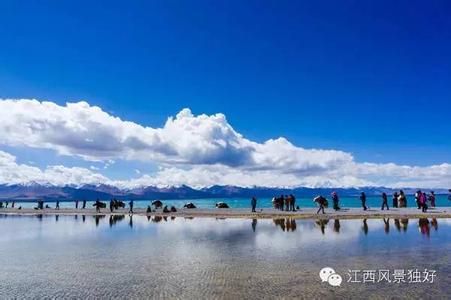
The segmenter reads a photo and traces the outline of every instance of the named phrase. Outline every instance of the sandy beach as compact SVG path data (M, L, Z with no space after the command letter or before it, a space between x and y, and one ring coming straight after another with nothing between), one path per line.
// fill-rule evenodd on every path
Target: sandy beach
M364 211L360 208L344 208L338 211L331 209L326 209L326 214L316 214L317 208L307 208L298 210L294 212L288 211L281 211L273 209L261 209L254 213L250 212L250 209L235 209L231 208L227 209L179 209L177 212L163 213L161 209L147 213L145 209L140 208L134 209L133 215L150 216L170 216L190 218L246 218L253 219L286 218L286 217L300 219L337 219L366 219L389 218L451 218L451 207L437 207L422 213L418 208L394 208L389 210L371 209ZM0 210L0 214L15 215L88 215L92 216L97 215L108 215L113 214L118 215L129 214L128 209L122 209L116 210L112 213L107 209L102 209L100 213L97 213L94 208L82 209L63 208L58 211L52 208L40 210L26 208L20 210L16 208L5 208Z

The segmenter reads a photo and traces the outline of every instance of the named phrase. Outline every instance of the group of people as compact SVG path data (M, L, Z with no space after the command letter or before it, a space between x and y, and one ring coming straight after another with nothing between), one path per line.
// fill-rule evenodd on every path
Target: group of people
M8 201L2 202L4 201L0 201L0 208L8 208L9 204L9 202ZM11 208L14 208L15 206L15 202L13 201L11 205ZM22 207L18 208L21 209L21 208Z
M431 207L435 207L435 201L436 199L435 194L432 190L429 195L428 195L420 190L418 190L415 194L415 199L417 206L418 209L422 209L423 212L426 212L428 208L428 206L427 202L429 202Z
M294 211L299 208L296 207L296 199L294 195L290 194L291 195L281 195L278 197L274 197L272 200L273 207L276 209L284 211Z
M325 213L324 208L327 208L328 206L328 200L324 197L321 195L318 196L313 199L313 200L319 207L317 214L320 212ZM333 202L333 208L336 212L337 211L341 209L339 205L339 199L338 195L335 191L331 193L331 197Z
M275 209L283 211L295 211L299 209L299 206L296 206L296 199L294 195L290 194L291 195L281 195L272 199L272 204ZM422 212L426 212L429 207L436 207L436 196L433 190L428 194L419 190L415 194L415 201L417 205L417 208L422 210ZM400 208L407 207L407 198L403 190L398 191L400 192L394 192L392 196L392 208ZM328 201L324 196L320 195L312 199L319 207L317 213L325 213L324 209L328 207ZM126 206L124 202L114 198L110 200L109 207L111 213ZM152 202L152 205L156 208L163 208L163 212L175 212L178 210L173 206L169 209L167 206L163 207L163 203L158 200ZM331 193L331 198L333 202L333 209L336 211L340 210L339 199L338 195L335 191ZM381 196L382 200L381 210L388 209L389 211L388 196L384 191ZM369 209L366 203L367 197L364 191L360 193L360 199L363 210ZM106 208L106 204L98 199L97 199L93 205L99 214L101 208ZM46 204L44 208L44 200L37 200L37 206L33 209L40 210L47 208L51 208ZM257 201L257 197L251 197L251 206L252 212L256 212ZM134 202L132 199L129 203L129 213L133 213ZM0 208L8 208L9 202L0 201ZM196 208L192 202L183 206L186 208ZM60 201L57 199L55 209L60 209ZM82 209L86 209L86 200L82 200ZM75 209L78 209L79 205L79 200L75 200ZM148 213L152 212L151 206L149 205L146 211ZM15 208L15 203L13 200L11 207ZM448 199L451 200L451 189Z
M422 212L426 212L428 208L428 201L431 207L436 207L436 196L432 190L429 195L419 190L415 194L415 199L418 209L422 209ZM407 207L407 198L403 190L400 190L399 193L395 192L392 197L392 208L400 208ZM328 208L328 202L326 198L320 195L315 197L313 201L317 203L319 207L317 213L322 212L324 215L324 208ZM331 195L334 210L340 210L338 194L334 191ZM389 210L388 197L384 191L381 196L382 200L381 210L385 209ZM367 210L368 208L366 201L367 200L365 192L361 192L360 199L363 210Z

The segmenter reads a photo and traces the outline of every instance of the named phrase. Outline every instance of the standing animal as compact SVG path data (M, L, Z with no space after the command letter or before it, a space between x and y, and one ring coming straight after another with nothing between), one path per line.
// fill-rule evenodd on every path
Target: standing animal
M126 206L124 202L119 200L114 199L113 201L113 205L114 209L125 208L125 206Z
M218 208L229 208L228 204L224 202L219 202L214 205Z
M187 203L184 205L184 208L193 209L197 207L191 202Z
M157 208L161 208L163 205L163 204L160 200L156 200L151 203L157 210Z

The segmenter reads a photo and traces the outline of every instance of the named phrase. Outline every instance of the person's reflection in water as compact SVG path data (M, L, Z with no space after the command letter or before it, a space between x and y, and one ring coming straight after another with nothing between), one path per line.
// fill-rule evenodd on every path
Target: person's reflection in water
M59 215L55 215L55 222L58 222L59 219Z
M282 229L282 231L285 231L285 223L284 219L273 219L273 222L274 224Z
M287 232L292 231L292 232L296 229L292 227L293 223L292 220L294 220L290 218L286 218L285 221L285 226L287 230Z
M339 233L340 231L340 223L339 219L335 219L334 222L334 226L333 228L334 232Z
M317 224L320 228L320 229L323 235L325 234L325 228L329 221L328 219L320 219L315 222L315 224Z
M110 226L111 228L113 224L114 225L125 218L125 215L110 215L109 220Z
M420 218L418 223L419 229L422 234L427 236L428 238L430 235L430 223L428 219L426 218Z
M77 220L78 220L78 215L74 215L74 219Z
M130 214L129 217L129 224L130 228L133 228L133 215Z
M389 234L390 227L389 223L390 219L388 217L387 220L384 218L383 217L384 226L384 230L386 234Z
M290 219L291 226L291 230L292 232L296 230L297 226L296 221L293 217L293 219Z
M252 229L254 233L256 230L257 223L257 219L252 219Z
M166 223L167 221L167 216L163 216L163 219Z
M431 223L431 225L434 229L436 232L438 229L438 223L436 218L432 218Z
M162 221L162 217L160 216L154 216L152 220L152 222L158 223Z
M42 221L43 217L43 215L42 214L39 214L37 215L36 216L39 221Z
M401 231L401 227L399 219L394 219L394 224L396 228L399 232Z
M296 223L295 219L291 218L284 218L280 219L273 219L274 224L278 227L283 231L292 232L296 230Z
M96 215L94 216L95 220L96 227L100 226L99 225L99 223L100 219L101 219L105 217L105 215Z
M365 235L369 234L368 233L368 228L367 219L363 219L363 224L362 229Z
M82 215L82 222L84 223L86 219L85 215Z
M403 218L405 219L401 219L402 228L405 233L407 230L408 225L409 221L409 219L407 218Z
M175 216L171 216L171 221L174 221L176 217Z
M147 220L150 221L151 220L151 216L149 215L147 215Z

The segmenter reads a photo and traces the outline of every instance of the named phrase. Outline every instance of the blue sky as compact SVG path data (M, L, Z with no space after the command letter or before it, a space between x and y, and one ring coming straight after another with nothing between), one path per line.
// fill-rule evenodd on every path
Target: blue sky
M274 1L138 1L126 2L40 1L32 2L0 1L0 98L50 100L60 105L81 100L100 107L110 114L145 126L162 127L167 118L188 106L194 115L223 113L234 129L250 140L262 143L269 139L283 136L296 145L306 148L335 149L351 153L357 162L389 163L427 166L451 161L451 55L451 4L447 1L303 1L299 3ZM83 159L57 155L50 150L22 148L4 144L2 149L16 156L19 162L33 161L40 167L56 164L90 167L92 163ZM118 178L133 169L155 170L156 163L128 161L123 163L118 159L116 166L104 171L109 177Z

